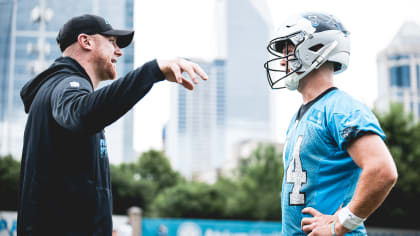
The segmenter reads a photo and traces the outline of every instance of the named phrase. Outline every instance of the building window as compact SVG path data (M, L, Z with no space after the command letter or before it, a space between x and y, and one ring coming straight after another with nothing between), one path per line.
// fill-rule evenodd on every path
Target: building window
M405 54L396 54L398 55L393 55L388 57L389 60L394 61L398 61L404 59L409 59L409 55Z
M410 69L408 65L402 65L404 66L399 66L391 67L390 69L390 73L391 87L395 87L408 88L410 87Z
M417 88L420 89L420 65L416 65L416 74Z
M186 131L186 122L187 124L186 118L187 120L186 112L187 108L186 95L185 91L179 87L178 89L179 93L178 102L178 130L180 134L184 134Z

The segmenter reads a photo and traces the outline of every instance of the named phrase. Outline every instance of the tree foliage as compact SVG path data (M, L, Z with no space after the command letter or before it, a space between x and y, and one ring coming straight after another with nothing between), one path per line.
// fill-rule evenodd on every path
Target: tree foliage
M125 214L127 209L132 206L137 206L141 207L146 215L148 215L148 209L157 194L167 188L175 185L185 180L177 172L173 171L167 158L162 151L150 150L141 155L137 162L133 163L124 163L118 166L111 166L111 177L114 206L114 213L119 214Z
M136 174L135 170L129 170L132 168L126 168L134 165L132 164L125 164L120 166L111 166L111 180L113 196L113 209L115 214L126 214L127 209L132 206L140 206L145 209L152 199L155 188L153 183L149 181L140 179Z
M190 183L179 184L173 187L166 189L160 193L152 205L152 215L158 217L187 218L221 218L223 212L224 200L221 192L216 190L213 186L204 183L188 182Z
M225 210L225 216L229 218L251 220L281 220L281 201L280 197L283 172L283 167L281 154L277 151L274 145L259 145L249 157L241 159L237 172L237 176L234 181L220 178L216 185L224 192L227 200Z
M12 211L17 209L18 199L19 184L20 172L20 162L16 160L10 155L4 157L0 156L0 200L0 210L8 210Z
M143 179L149 180L156 184L156 191L161 191L166 188L173 186L180 182L185 182L184 178L177 172L172 169L170 163L168 159L163 152L158 151L154 150L150 150L150 151L143 153L139 160L137 164L140 176Z
M280 201L281 183L283 173L282 160L281 156L272 145L261 145L247 158L242 159L236 172L234 178L220 177L213 186L201 183L188 182L169 188L159 194L152 206L153 216L166 217L184 217L207 218L230 219L257 220L279 220L281 217Z

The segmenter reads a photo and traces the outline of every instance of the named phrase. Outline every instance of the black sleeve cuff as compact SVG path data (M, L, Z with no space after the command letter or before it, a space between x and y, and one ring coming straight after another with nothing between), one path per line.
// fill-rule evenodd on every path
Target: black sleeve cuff
M148 62L143 66L150 67L150 71L153 76L154 80L154 82L158 82L164 80L165 78L165 76L160 69L157 62L157 59L155 59L153 60Z

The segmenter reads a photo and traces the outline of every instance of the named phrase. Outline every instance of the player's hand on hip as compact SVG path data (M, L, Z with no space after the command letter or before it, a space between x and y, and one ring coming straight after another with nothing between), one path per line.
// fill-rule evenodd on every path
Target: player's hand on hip
M321 213L315 209L311 207L307 207L302 210L302 213L309 214L310 214L314 217L307 217L302 219L301 223L301 227L304 232L308 235L311 236L331 236L332 234L331 229L331 225L333 221L337 221L338 217L334 215L325 215ZM338 235L340 234L335 234Z
M181 58L177 58L170 60L162 60L158 59L157 62L160 69L165 76L166 80L173 82L176 82L182 85L186 88L190 90L194 90L194 84L198 84L198 77L200 77L204 80L208 80L208 76L200 67L200 66L195 63L186 60ZM191 80L191 81L186 78L183 74L183 72L186 72Z

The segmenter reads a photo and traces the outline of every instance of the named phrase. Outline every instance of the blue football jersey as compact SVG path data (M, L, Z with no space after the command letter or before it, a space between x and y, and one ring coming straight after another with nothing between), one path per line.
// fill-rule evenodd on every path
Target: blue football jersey
M340 207L345 207L350 201L354 193L361 171L347 152L347 144L356 138L366 133L374 133L384 139L385 135L380 126L378 121L374 115L367 107L344 92L337 89L330 89L315 100L298 121L296 113L289 126L283 154L284 170L282 193L282 235L305 235L301 228L301 218L313 216L300 213L304 207L312 207L324 214L333 215ZM360 226L346 235L366 235L365 226Z

